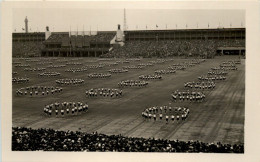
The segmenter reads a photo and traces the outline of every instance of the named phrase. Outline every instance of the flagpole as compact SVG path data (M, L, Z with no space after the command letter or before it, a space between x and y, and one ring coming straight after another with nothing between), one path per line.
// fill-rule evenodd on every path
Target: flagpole
M82 42L82 46L85 46L85 41L84 40L85 36L84 31L84 24L83 26L83 30L82 35L83 33L82 38L83 36Z
M70 57L71 55L71 46L72 48L71 39L71 25L70 28L69 38L70 50Z

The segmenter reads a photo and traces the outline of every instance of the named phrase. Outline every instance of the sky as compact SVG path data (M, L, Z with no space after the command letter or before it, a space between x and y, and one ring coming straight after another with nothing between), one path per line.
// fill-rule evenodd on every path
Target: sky
M45 8L39 9L27 8L13 9L13 32L23 32L22 28L25 26L24 20L27 15L29 23L29 32L41 32L45 31L45 27L49 25L50 31L56 32L81 31L103 31L116 31L118 23L123 27L124 21L124 9L61 9ZM126 23L129 30L146 30L146 25L148 30L163 29L161 30L170 29L186 29L209 28L216 28L220 26L227 28L245 27L245 10L186 10L164 9L126 9Z

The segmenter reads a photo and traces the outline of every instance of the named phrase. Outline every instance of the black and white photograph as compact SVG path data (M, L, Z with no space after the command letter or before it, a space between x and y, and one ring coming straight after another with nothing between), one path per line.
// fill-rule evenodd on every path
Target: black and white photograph
M213 9L200 8L190 9L186 8L134 7L126 5L116 5L116 1L107 6L107 2L99 2L104 7L82 7L78 8L54 6L50 7L13 7L10 16L11 27L10 46L10 73L11 78L10 99L10 107L1 107L10 109L10 125L11 135L9 144L10 151L14 153L39 152L63 153L94 152L126 153L136 157L135 153L144 153L148 156L157 153L165 153L169 156L181 153L224 155L244 155L246 151L245 128L246 119L251 117L246 116L246 109L251 108L246 106L246 73L247 60L250 55L247 49L248 45L248 30L247 10L239 7L229 8L225 7ZM118 7L113 8L113 4Z

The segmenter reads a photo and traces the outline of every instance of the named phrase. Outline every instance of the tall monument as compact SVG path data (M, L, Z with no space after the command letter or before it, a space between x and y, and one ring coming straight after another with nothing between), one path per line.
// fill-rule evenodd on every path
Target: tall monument
M28 33L28 22L27 15L24 21L25 23L25 33Z

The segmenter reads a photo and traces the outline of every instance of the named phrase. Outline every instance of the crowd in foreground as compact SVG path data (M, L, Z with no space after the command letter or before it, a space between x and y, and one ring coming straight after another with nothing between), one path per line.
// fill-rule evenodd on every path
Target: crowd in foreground
M49 151L92 151L115 152L194 152L217 153L244 153L244 144L223 144L219 142L215 143L206 143L199 141L190 141L168 140L150 138L146 138L126 137L121 135L107 135L94 132L90 134L77 131L76 132L70 131L59 131L51 129L34 129L22 127L12 127L12 151L34 151L38 150Z

